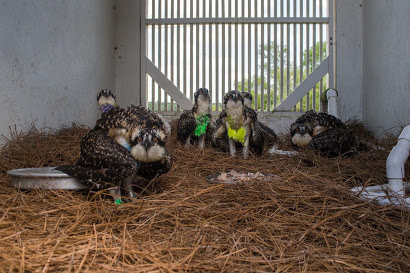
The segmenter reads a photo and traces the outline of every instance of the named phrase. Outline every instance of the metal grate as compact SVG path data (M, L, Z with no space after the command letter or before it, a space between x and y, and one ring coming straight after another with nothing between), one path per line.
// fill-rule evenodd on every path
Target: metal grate
M333 63L331 38L333 0L279 0L275 1L263 0L145 0L145 31L141 37L146 46L141 48L146 58L145 70L148 75L144 85L149 108L158 111L173 112L188 108L193 99L193 92L200 87L207 87L212 95L213 111L221 111L223 95L229 90L250 91L254 96L254 108L260 112L321 110L319 97L333 79L332 70Z

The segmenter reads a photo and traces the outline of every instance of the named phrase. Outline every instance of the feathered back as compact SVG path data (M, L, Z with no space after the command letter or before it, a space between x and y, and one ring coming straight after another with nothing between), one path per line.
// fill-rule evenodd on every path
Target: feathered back
M109 129L116 128L121 128L125 129L130 132L131 136L136 134L140 130L149 128L150 129L157 131L158 136L160 136L161 140L165 141L170 134L170 126L165 120L162 116L142 106L131 105L125 109L123 108L114 108L107 112L103 114L101 118L97 120L95 128Z
M162 116L142 106L131 105L131 106L127 108L127 112L129 116L130 124L130 131L149 129L155 131L162 141L165 141L170 134L170 126L165 120ZM130 134L132 138L132 136L133 132Z
M295 133L297 128L302 124L308 127L310 135L311 134L312 134L315 127L318 126L322 126L330 128L336 128L341 127L346 128L346 125L339 119L333 116L326 113L320 112L318 113L312 110L305 112L302 116L301 116L293 123L291 124L290 131L292 136Z
M128 129L129 127L129 116L126 110L126 109L117 107L119 108L113 108L107 112L106 113L102 113L101 118L96 121L96 124L94 129L99 129L97 128L106 129L119 128Z

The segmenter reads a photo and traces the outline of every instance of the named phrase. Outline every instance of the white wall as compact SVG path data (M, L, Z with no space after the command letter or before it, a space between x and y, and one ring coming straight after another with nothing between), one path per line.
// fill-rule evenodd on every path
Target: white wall
M363 0L345 0L343 1L335 1L336 7L336 32L335 36L336 56L336 88L338 92L338 110L339 118L345 121L351 119L362 120L362 79L363 61L362 57L363 51L363 21L362 17L363 11Z
M75 121L91 126L97 117L96 96L97 92L103 88L114 88L114 20L113 1L103 0L73 0L67 1L45 0L0 0L0 9L0 135L9 136L9 126L16 125L18 130L27 130L32 124L39 128L47 127L59 128L63 125L69 125Z
M141 75L140 64L140 49L141 45L140 36L140 10L141 1L129 0L115 0L116 12L115 46L115 91L119 105L124 106L132 104L140 104L145 105L145 102L141 104L140 89L140 79Z
M365 0L364 5L364 44L363 57L364 61L363 68L363 120L366 126L381 137L385 132L390 133L397 134L401 131L401 127L410 124L410 8L410 0L396 0L392 1L382 0Z

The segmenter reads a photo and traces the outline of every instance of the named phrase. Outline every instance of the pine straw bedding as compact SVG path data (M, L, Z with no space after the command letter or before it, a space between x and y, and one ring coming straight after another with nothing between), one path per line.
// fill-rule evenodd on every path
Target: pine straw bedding
M79 141L88 129L75 124L59 131L47 133L34 129L24 133L14 132L12 139L7 139L0 153L0 272L99 272L103 271L118 272L301 272L410 272L410 212L390 206L385 207L359 200L349 190L353 187L388 183L385 177L385 161L396 139L392 138L377 143L359 126L354 128L374 143L387 149L374 149L350 158L326 159L308 151L292 157L284 155L266 155L245 160L238 156L231 158L226 154L207 147L204 152L195 146L187 150L178 142L174 133L168 143L175 160L170 172L144 186L141 198L131 203L116 206L106 192L48 191L44 190L20 191L9 186L10 179L5 173L8 169L51 166L75 162L79 152ZM235 184L211 184L205 178L210 175L231 170L242 172L258 172L275 174L280 178L270 181ZM291 149L285 136L280 149ZM406 173L410 171L407 162Z

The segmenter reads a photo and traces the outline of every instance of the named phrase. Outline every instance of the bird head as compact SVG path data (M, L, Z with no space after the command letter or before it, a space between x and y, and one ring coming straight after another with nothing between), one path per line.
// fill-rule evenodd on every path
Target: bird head
M208 89L204 88L200 88L195 92L194 97L195 103L198 103L200 101L209 101L210 99L209 93Z
M232 90L234 91L229 91L224 97L224 104L226 109L230 108L234 108L243 107L244 103L244 99L240 92L238 91Z
M244 99L244 105L248 107L252 108L252 102L253 98L251 93L249 92L243 92L241 93Z
M312 140L312 130L308 125L304 124L297 124L293 126L292 125L291 131L292 139L292 143L298 147L302 148L303 147L307 146Z
M208 89L204 88L200 88L195 92L194 97L194 103L197 113L197 114L201 115L206 114L210 112L211 101L210 96Z
M107 89L102 89L97 95L97 101L100 106L107 105L117 106L116 100L116 96L115 95L111 90Z
M161 134L158 129L154 128L134 128L136 129L131 131L130 141L131 145L131 153L134 158L139 161L144 162L152 162L161 160L165 154L165 139L163 136L161 139Z

